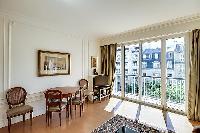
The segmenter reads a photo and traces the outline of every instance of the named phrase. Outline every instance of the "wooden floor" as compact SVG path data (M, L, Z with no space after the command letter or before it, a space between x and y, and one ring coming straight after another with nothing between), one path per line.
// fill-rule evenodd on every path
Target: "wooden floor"
M11 133L90 133L91 131L116 114L118 114L134 119L138 119L141 123L146 123L153 126L165 129L170 128L179 133L190 133L194 127L192 125L185 116L174 114L175 113L164 112L160 110L149 107L143 106L137 104L119 100L120 99L111 98L110 100L106 100L101 102L102 103L97 102L89 104L85 104L84 112L82 117L79 116L79 109L77 109L76 115L74 111L72 119L65 117L65 112L62 113L62 127L59 126L59 118L57 113L53 114L52 122L48 128L45 119L45 115L38 116L33 119L33 124L34 125L30 126L30 121L26 120L26 123L20 122L12 125L11 129ZM5 127L0 129L0 133L7 133L7 127ZM195 125L199 125L200 123L196 122Z

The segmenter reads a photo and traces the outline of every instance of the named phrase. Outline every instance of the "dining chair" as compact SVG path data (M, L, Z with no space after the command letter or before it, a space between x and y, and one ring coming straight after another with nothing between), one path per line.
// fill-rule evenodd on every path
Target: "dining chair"
M85 97L87 104L89 101L89 96L93 96L93 92L91 90L90 92L88 86L89 88L89 84L87 80L85 79L80 79L79 82L79 86L84 87L85 87L84 91Z
M64 102L62 101L63 97L62 96L62 92L58 90L48 90L45 92L46 104L46 120L49 126L49 119L53 118L52 117L52 113L54 112L58 112L59 113L60 125L61 127L61 111L66 108L66 117L69 116L69 104L68 102Z
M10 133L11 122L11 118L18 116L23 115L23 122L25 122L25 115L26 113L30 113L30 118L31 124L32 126L32 117L33 107L29 105L25 105L25 101L26 99L27 93L25 89L21 87L16 87L9 89L6 94L7 104L8 102L9 108L6 113L7 114L8 124L8 130Z
M85 100L85 96L84 93L86 87L84 86L85 87L80 87L80 88L75 94L75 95L72 99L72 105L74 105L75 106L75 110L76 112L76 107L78 104L80 108L80 118L82 114L82 113Z

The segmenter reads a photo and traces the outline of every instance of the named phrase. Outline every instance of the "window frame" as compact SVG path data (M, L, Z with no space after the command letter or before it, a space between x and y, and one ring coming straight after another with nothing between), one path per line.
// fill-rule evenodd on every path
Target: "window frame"
M142 40L133 41L129 42L125 42L117 45L120 46L121 46L121 97L122 99L126 99L126 98L125 97L125 61L125 47L126 45L130 45L139 44L139 67L138 78L139 96L139 100L138 98L136 102L143 103L144 105L148 105L152 106L152 104L148 103L146 103L140 99L142 99L142 88L141 90L142 84L142 66L143 68L142 59L142 44L146 42L156 41L161 40L161 53L160 57L159 57L159 54L158 57L159 58L161 58L161 63L160 67L161 71L161 106L162 110L164 108L170 110L174 112L187 113L187 105L188 103L186 99L188 98L189 79L189 37L189 33L187 32L185 33L180 33L162 36L144 39ZM166 103L167 105L166 99L167 101L166 92L166 66L167 68L166 59L166 40L169 39L175 38L179 38L180 37L184 37L184 42L185 50L184 48L185 59L184 57L185 63L185 106L185 110L181 111L172 109L172 108L167 107ZM129 100L131 99L127 99L128 101Z

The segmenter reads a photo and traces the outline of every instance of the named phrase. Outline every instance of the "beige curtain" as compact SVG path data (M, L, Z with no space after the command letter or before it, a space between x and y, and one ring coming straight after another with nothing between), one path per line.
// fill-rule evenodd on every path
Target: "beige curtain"
M188 118L192 120L196 120L200 121L200 84L199 86L200 82L200 31L199 29L197 30L193 30L190 34L191 38L190 49L190 65L189 82L188 100Z
M101 74L107 75L109 78L109 82L112 86L113 87L114 80L115 66L116 54L117 44L109 44L111 45L100 46L101 50Z

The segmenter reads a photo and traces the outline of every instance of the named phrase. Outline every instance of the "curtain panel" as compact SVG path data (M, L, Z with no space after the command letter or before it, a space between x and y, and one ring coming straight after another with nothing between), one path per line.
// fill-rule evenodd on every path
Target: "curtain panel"
M200 84L199 86L200 82L200 29L195 29L197 30L193 30L190 34L191 39L190 40L190 65L189 82L188 99L188 117L191 121L192 120L200 121Z
M114 80L115 67L116 55L117 44L112 44L108 45L100 46L101 52L101 74L105 75L109 77L109 82L111 86L111 88L113 88Z

